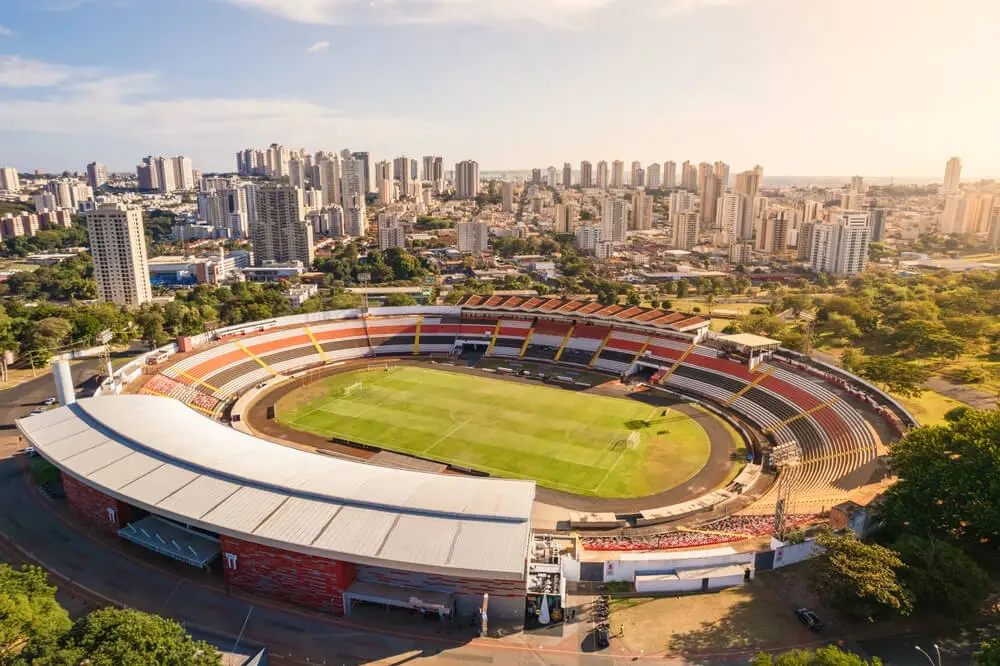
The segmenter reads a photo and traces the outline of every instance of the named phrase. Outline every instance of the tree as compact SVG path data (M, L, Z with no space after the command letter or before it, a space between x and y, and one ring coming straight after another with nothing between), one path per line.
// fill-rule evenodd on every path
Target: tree
M1000 447L1000 412L970 409L953 421L942 425L921 427L908 433L903 439L890 445L893 468L899 480L887 489L879 514L889 528L901 533L926 534L975 546L985 543L997 544L1000 533Z
M686 298L689 288L688 280L683 278L677 282L677 298Z
M861 332L854 319L848 316L834 313L828 315L827 324L835 337L847 341L859 338L861 337Z
M839 535L827 530L817 538L817 543L823 550L823 554L816 559L813 571L815 591L831 606L856 619L872 621L894 615L909 615L913 607L913 596L900 582L898 574L905 566L896 552L879 545L865 543L850 535Z
M67 321L59 317L47 317L33 323L29 329L27 348L33 353L36 364L47 364L54 351L65 344L68 340L73 326Z
M417 301L410 294L404 293L393 293L386 296L384 303L386 307L399 306L410 306L417 305Z
M60 666L64 664L79 664L85 661L90 666L108 666L154 664L165 666L212 666L221 664L221 656L214 647L202 641L194 641L179 624L172 620L130 609L103 608L90 613L76 622L60 640L56 649L33 662L34 666Z
M1000 639L995 638L981 644L981 650L973 654L975 666L1000 666Z
M5 564L0 564L0 663L7 663L31 645L41 649L51 645L70 628L71 624L68 614L55 599L56 588L48 584L46 573L38 567L24 566L18 571Z
M884 385L888 390L903 397L918 397L924 390L920 385L929 378L929 371L916 363L910 362L898 356L875 356L866 358L859 367L859 372L861 376L875 383Z
M813 651L805 650L794 650L773 656L766 653L760 653L751 662L753 666L881 666L882 662L876 657L870 662L852 653L843 651L833 644Z
M990 576L961 549L947 542L932 537L927 539L911 534L905 534L891 545L907 566L902 575L904 583L914 594L917 607L926 611L957 618L968 617L977 611L991 588Z

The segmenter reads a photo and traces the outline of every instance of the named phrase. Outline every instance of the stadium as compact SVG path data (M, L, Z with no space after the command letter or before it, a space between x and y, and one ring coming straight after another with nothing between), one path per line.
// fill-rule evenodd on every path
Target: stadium
M611 550L705 546L768 533L777 524L819 514L845 501L876 474L880 449L917 423L893 398L857 377L780 348L775 341L751 335L722 336L710 332L708 319L674 312L569 299L469 296L455 306L378 308L305 314L225 328L184 339L131 362L106 381L97 396L78 400L57 366L60 407L16 422L25 439L62 473L67 502L82 519L168 557L221 573L229 585L339 615L367 603L461 617L488 609L488 618L517 622L542 599L555 611L566 583L550 551L553 535L582 534L582 547Z

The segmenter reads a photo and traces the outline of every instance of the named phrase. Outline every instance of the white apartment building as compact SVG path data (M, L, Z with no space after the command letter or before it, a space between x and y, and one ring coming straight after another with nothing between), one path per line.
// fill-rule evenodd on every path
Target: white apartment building
M744 214L744 210L748 203L746 195L735 192L728 192L717 200L716 222L719 230L717 242L721 245L733 245L744 238L740 236Z
M367 232L366 225L365 211L357 206L345 209L345 235L352 238L360 238L366 236Z
M362 211L362 215L366 215L366 197L367 189L365 181L364 161L351 158L341 162L342 175L341 192L342 197L341 204L345 209L357 207Z
M946 195L959 193L960 189L961 173L962 168L961 159L957 157L951 157L946 164L943 187L941 193Z
M88 183L91 188L96 190L108 182L108 171L104 164L96 162L92 162L86 166Z
M575 246L577 250L588 252L594 252L601 239L601 235L602 231L600 226L596 224L584 224L577 227L575 235Z
M641 162L637 161L632 161L631 167L631 171L629 184L634 188L639 186L643 183L640 183L640 172L643 171Z
M455 174L456 196L461 199L475 199L479 194L480 179L478 162L471 160L457 162L455 169Z
M550 166L547 170L547 184L551 187L555 187L558 183L558 171L554 166Z
M603 160L597 163L596 188L604 190L608 189L610 183L608 163Z
M620 189L624 187L624 162L620 160L615 160L612 164L610 187L614 189Z
M604 200L602 219L602 240L618 243L626 241L629 216L629 205L627 201L618 197L610 197Z
M662 183L661 176L661 166L658 162L648 165L646 169L645 182L646 187L650 189L659 189Z
M672 161L666 161L663 166L662 181L663 187L667 189L675 188L677 185L677 164Z
M306 221L301 189L286 185L269 185L256 188L256 218L250 225L250 235L253 246L256 267L267 261L282 263L300 260L306 268L312 265L314 256L312 226Z
M871 236L867 213L854 211L843 211L834 223L818 223L813 226L811 237L810 263L814 271L838 275L852 275L864 271L868 258L868 248Z
M377 237L379 249L383 251L393 247L402 248L406 248L405 235L405 228L401 220L395 214L383 212L378 214L377 225Z
M487 222L483 221L473 221L471 222L463 222L456 225L458 234L458 251L468 253L483 252L488 250L489 227Z
M140 209L117 204L104 204L87 214L89 242L94 265L94 275L97 285L99 298L103 301L134 307L153 300L147 258L142 213Z
M634 195L632 205L632 228L635 230L648 230L653 228L653 197L641 190L637 190Z
M17 170L12 167L0 167L0 190L4 191L17 192L20 190L19 176Z
M788 244L788 235L790 227L790 212L786 210L780 210L761 219L758 224L755 242L755 249L759 252L771 254L786 252Z
M673 225L672 240L673 249L689 250L697 245L698 237L699 217L697 212L693 210L683 210L675 212L672 211L670 217Z

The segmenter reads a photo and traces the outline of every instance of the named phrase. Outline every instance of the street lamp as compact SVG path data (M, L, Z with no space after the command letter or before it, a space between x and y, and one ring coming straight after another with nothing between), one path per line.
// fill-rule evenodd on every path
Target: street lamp
M940 651L938 644L933 644L936 651L938 659L936 663L929 653L922 649L919 645L914 645L915 649L925 656L931 665L932 666L942 666Z

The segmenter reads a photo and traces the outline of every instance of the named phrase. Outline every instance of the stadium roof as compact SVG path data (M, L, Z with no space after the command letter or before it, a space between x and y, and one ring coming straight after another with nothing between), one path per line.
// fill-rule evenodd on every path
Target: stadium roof
M42 456L73 477L113 497L156 514L217 533L298 552L354 562L421 572L479 578L524 579L534 482L443 475L382 467L319 455L275 444L237 431L201 415L176 400L143 394L90 398L16 421L19 429Z
M462 298L457 305L462 308L473 311L482 309L544 314L545 315L560 315L574 319L594 319L608 323L612 322L616 323L655 327L684 332L707 327L710 320L698 316L667 310L625 305L605 305L595 301L545 297L489 296L469 295Z
M720 342L739 346L754 348L780 346L780 341L757 335L748 333L735 334L719 336Z

